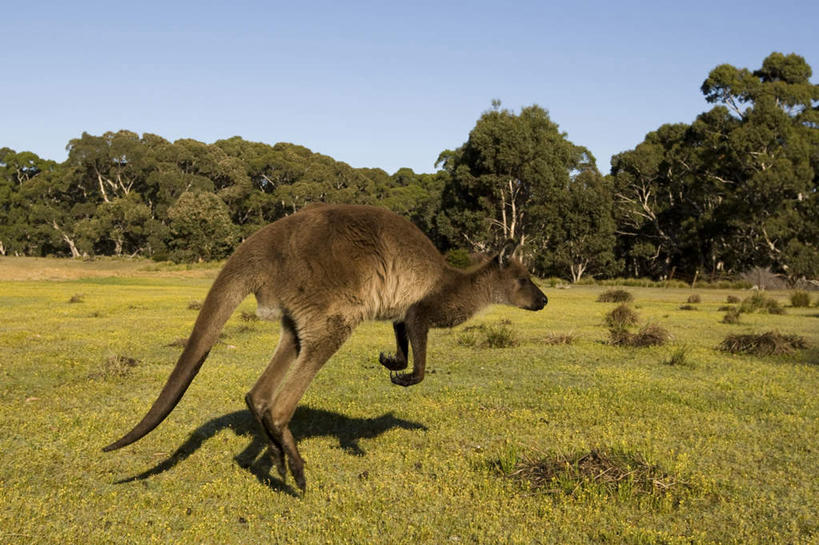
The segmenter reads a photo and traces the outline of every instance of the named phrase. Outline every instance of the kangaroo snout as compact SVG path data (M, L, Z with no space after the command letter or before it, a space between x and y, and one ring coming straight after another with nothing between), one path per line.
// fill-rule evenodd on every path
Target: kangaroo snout
M546 295L541 292L536 296L535 300L531 306L525 308L528 310L537 311L542 309L548 304L548 299Z

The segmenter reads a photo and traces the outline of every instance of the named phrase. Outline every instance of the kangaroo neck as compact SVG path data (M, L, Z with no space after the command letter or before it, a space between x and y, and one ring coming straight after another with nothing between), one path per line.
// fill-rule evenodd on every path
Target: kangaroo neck
M428 300L428 304L424 305L432 327L452 327L462 323L490 304L501 302L495 287L496 282L492 281L497 272L493 261L465 271L448 267L444 275L440 288Z

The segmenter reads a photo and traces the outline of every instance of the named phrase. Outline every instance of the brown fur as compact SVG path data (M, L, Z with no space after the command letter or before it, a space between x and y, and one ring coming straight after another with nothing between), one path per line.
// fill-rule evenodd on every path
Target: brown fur
M193 379L228 318L248 293L256 294L259 317L281 320L282 334L272 360L246 397L247 405L267 435L279 474L285 477L285 458L299 487L305 489L303 462L288 426L295 407L317 372L362 321L372 319L393 321L396 339L396 354L379 356L382 364L393 372L408 366L409 344L413 352L413 371L390 376L393 383L408 387L424 379L427 333L431 327L450 327L462 323L482 308L493 303L508 304L539 311L547 302L546 296L532 283L524 266L508 257L515 245L508 243L496 258L464 272L449 266L428 238L409 221L383 208L347 205L316 205L266 226L247 239L230 258L214 282L194 326L190 339L163 389L143 420L121 439L103 449L114 450L138 440L158 425L173 409Z

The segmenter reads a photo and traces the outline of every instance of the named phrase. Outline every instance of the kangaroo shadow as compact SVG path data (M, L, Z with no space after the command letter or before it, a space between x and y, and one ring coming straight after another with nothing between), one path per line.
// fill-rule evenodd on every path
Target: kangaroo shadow
M130 478L119 480L117 484L143 480L171 469L189 457L201 447L203 443L225 429L229 429L239 436L252 438L250 444L234 458L237 464L255 476L258 481L272 489L298 496L294 489L270 474L273 465L271 455L259 456L269 447L266 437L249 411L241 410L212 419L197 428L175 452L152 468ZM301 439L328 436L336 437L340 448L351 455L362 456L367 453L359 446L359 440L374 438L394 428L409 430L427 430L424 425L395 417L391 412L370 419L354 418L326 410L307 407L298 407L289 425L294 436Z

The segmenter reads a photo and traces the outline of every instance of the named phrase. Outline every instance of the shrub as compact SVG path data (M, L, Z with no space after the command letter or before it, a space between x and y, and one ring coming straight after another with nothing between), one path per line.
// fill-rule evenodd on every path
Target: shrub
M725 306L720 306L718 309L718 311L725 312L731 311L736 309L737 308L731 305L723 305Z
M491 348L504 348L514 346L518 344L516 337L512 328L506 323L501 322L494 325L483 325L469 326L463 329L456 341L460 346Z
M803 290L797 290L791 294L790 299L791 306L796 307L809 307L811 303L810 296L808 292Z
M470 253L464 249L452 249L446 253L446 261L452 266L461 269L467 269L472 263Z
M769 331L761 334L730 335L723 340L718 347L722 351L738 354L766 355L791 354L796 350L807 348L807 342L803 337L791 334L784 335L774 331Z
M485 327L485 337L484 346L491 348L504 348L514 346L518 344L512 328L504 324Z
M626 304L621 304L606 315L605 320L606 325L612 328L623 328L637 324L639 315Z
M613 302L620 303L629 302L633 301L633 295L629 292L625 290L619 289L614 289L612 290L608 290L600 294L597 300L599 302Z
M610 343L617 346L643 347L664 345L671 337L665 328L656 324L647 324L636 333L631 333L624 329L614 328L610 329Z
M740 303L741 299L738 297L734 295L729 295L725 298L727 303L735 304Z
M693 304L697 304L701 302L701 296L698 294L693 294L688 297L686 302L689 303Z
M726 314L723 318L722 322L728 324L736 324L740 323L740 319L741 311L740 309L734 307L730 307Z
M84 301L84 294L74 294L69 300L68 302L72 304L85 302Z
M740 306L740 311L748 313L759 312L763 312L771 314L784 314L784 310L778 302L778 301L761 293L755 293L755 294L743 300Z
M202 306L202 302L200 301L191 301L188 305L187 309L192 310L200 310Z

